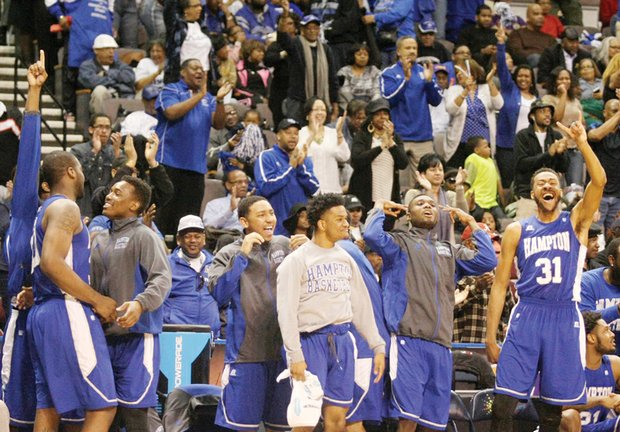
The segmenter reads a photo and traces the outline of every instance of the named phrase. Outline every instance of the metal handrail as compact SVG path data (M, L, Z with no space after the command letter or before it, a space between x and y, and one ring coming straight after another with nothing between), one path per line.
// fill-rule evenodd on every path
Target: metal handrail
M57 143L66 151L67 147L67 123L65 115L66 110L62 104L44 83L42 88L42 92L41 96L46 95L50 96L55 106L61 109L62 129L62 138L59 137L49 124L45 117L41 115L42 123L49 132L50 132ZM18 88L18 71L20 60L16 54L14 64L14 74L13 78L14 82L13 103L16 107L18 94L25 102L27 95Z

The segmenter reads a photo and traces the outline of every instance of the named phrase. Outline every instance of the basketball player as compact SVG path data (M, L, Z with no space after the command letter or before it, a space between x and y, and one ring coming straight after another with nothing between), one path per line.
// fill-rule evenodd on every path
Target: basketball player
M562 406L582 404L586 401L583 347L584 336L582 319L577 308L580 297L580 282L590 225L601 200L606 178L604 170L588 143L585 130L581 122L575 122L568 128L558 123L560 128L577 143L578 150L582 153L591 180L585 190L583 199L569 212L561 211L559 206L562 195L559 175L548 167L538 170L531 179L532 189L531 195L537 205L537 215L509 225L503 239L500 259L490 297L487 315L486 347L489 360L498 363L491 431L512 431L512 415L518 401L528 399L536 377L540 373L540 399L536 402L541 432L559 431ZM501 352L496 340L496 334L510 276L510 268L516 255L521 276L516 284L520 300L512 312L508 332Z

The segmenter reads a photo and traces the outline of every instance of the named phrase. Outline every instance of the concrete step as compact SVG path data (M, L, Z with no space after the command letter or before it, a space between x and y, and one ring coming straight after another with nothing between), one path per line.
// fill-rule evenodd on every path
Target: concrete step
M68 145L85 142L84 141L84 139L81 135L77 134L67 134L67 141ZM43 142L55 143L56 142L52 134L48 132L44 132L41 134L41 138ZM59 136L61 135L60 133Z
M4 66L6 67L0 67L0 76L5 77L11 77L11 79L14 75L14 68L12 67L8 67ZM27 69L23 68L19 68L17 69L18 77L26 77L27 73Z

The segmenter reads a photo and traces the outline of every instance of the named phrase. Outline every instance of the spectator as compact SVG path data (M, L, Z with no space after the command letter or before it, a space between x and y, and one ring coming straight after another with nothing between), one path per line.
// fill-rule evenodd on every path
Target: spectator
M476 211L471 213L477 220L480 219L485 211L490 212L496 220L498 220L506 217L497 199L498 196L503 196L503 190L499 173L494 160L491 157L491 147L488 141L482 137L478 136L474 136L469 138L467 145L473 149L473 153L469 155L465 161L465 168L468 174L468 182L471 184L470 193L475 195Z
M603 121L603 103L602 98L603 96L601 75L595 61L590 58L583 58L577 66L579 79L580 95L580 100L584 113L584 119L588 127L594 124L598 124Z
M366 209L360 200L354 195L344 195L345 201L345 207L349 215L350 221L349 231L350 239L359 246L364 244L363 239L364 225L362 222L362 218ZM361 247L362 251L365 248Z
M367 119L366 111L367 103L364 101L357 99L352 99L347 105L345 110L346 114L346 117L344 121L343 132L345 140L352 149L354 137L359 130L361 130L362 125Z
M121 134L117 132L112 133L110 118L104 114L95 114L91 116L88 132L91 138L88 142L72 146L70 151L77 159L80 163L85 177L84 186L84 195L77 201L83 217L93 217L92 213L91 200L93 192L99 187L108 185L111 178L111 170L113 160L120 155Z
M549 103L553 105L555 109L553 120L554 129L561 131L562 135L567 136L554 123L559 122L567 126L576 121L583 122L583 109L577 96L578 86L578 82L575 76L568 70L560 66L558 66L551 71L546 86L548 93L542 99L545 103ZM567 146L569 159L569 166L566 173L566 181L568 185L575 183L579 185L584 185L584 163L581 152L577 151L576 144L572 139L568 138Z
M605 122L600 126L588 132L588 140L607 175L607 180L601 201L599 210L600 214L600 222L604 227L605 231L611 229L612 225L617 218L618 212L620 212L620 166L619 162L620 158L620 132L617 127L620 126L620 101L617 99L610 99L605 105L603 113Z
M272 148L261 153L254 169L255 173L254 177L257 185L257 194L266 197L270 202L274 209L277 221L275 234L287 234L282 224L288 215L293 205L297 203L306 203L310 197L319 189L319 183L314 174L312 161L302 149L298 149L300 124L295 119L284 119L279 123L277 131L277 145Z
M445 38L455 44L458 39L459 35L462 29L467 26L474 23L474 18L478 7L485 2L482 0L463 0L458 2L449 2L450 6L446 12Z
M20 118L15 115L20 114L19 111L10 116L5 104L0 101L0 185L4 185L9 181L13 179L12 173L16 166L18 158L19 147L19 143L21 132Z
M495 56L497 50L496 46L497 40L495 34L495 30L492 22L493 16L491 8L487 4L482 4L476 10L476 24L463 28L459 36L457 43L459 45L467 45L470 49L472 53L472 57L481 65L486 65L491 58Z
M152 85L162 88L164 84L164 71L166 63L166 55L164 42L156 39L150 41L147 50L148 56L139 61L134 71L135 73L135 87L136 91L140 91L147 86Z
M392 63L396 60L397 42L402 37L408 36L412 39L415 39L415 11L416 5L414 0L378 0L374 6L374 13L363 16L362 20L364 24L368 25L376 23L377 31L377 41L382 57L381 66L386 66Z
M433 152L432 122L428 105L438 106L442 99L439 89L433 81L433 70L432 65L428 63L423 66L416 63L418 48L416 40L410 36L400 37L397 44L397 54L399 59L397 63L385 69L382 73L380 82L382 95L389 101L395 130L403 140L405 150L409 159L409 166L401 175L401 187L411 188L414 182L414 172L421 157L426 154Z
M210 57L210 64L208 80L208 91L213 95L217 94L218 88L225 82L229 82L234 88L237 84L237 76L236 65L229 57L229 49L225 37L220 34L212 35L213 48Z
M431 153L426 155L422 158L418 167L417 177L418 189L411 189L406 193L403 204L408 205L412 202L413 198L420 194L425 194L432 198L439 205L457 208L465 212L469 210L465 195L464 184L467 178L467 173L460 168L454 179L454 190L443 190L444 179L445 162L439 155ZM448 212L439 212L439 217L437 222L432 229L433 234L441 241L449 241L455 244L455 239L453 223Z
M614 23L618 20L613 21L613 16L617 16L618 6L618 2L615 0L601 0L599 6L599 20L601 23L601 29L603 29L610 26L612 22Z
M408 161L401 138L394 130L394 125L391 120L390 105L386 100L381 98L370 102L366 107L367 118L354 138L351 153L351 160L353 171L348 192L356 196L365 208L372 208L373 203L380 199L400 200L400 194L399 171L407 167Z
M603 231L600 225L593 223L590 227L588 233L588 240L586 250L586 254L583 269L585 272L593 268L591 265L593 261L598 255L600 253L599 238Z
M495 157L501 176L503 188L510 188L514 177L515 160L513 151L516 133L529 126L529 113L531 104L536 100L537 94L534 71L529 65L523 64L516 67L512 75L506 61L506 47L505 43L506 37L504 29L500 27L497 31L496 36L498 41L497 50L497 73L499 77L501 92L504 104L499 112L497 124L496 152Z
M466 45L455 44L452 53L452 60L448 62L444 63L444 65L449 75L449 82L450 86L456 84L456 66L462 67L466 67L466 62L472 59L472 54L470 48Z
M233 128L239 124L240 120L236 106L230 102L224 105L225 117L224 126L220 129L216 129L212 128L210 134L209 147L209 170L213 170L217 169L217 165L219 158L219 154L220 148L228 143L230 137L230 133ZM225 150L228 151L232 150L232 146Z
M556 14L551 13L552 8L552 4L551 0L536 0L536 3L540 5L544 16L544 22L541 28L541 31L555 38L560 38L565 29L564 26Z
M213 260L213 256L204 249L205 243L205 228L200 218L192 215L187 215L180 219L176 236L177 248L167 257L171 269L172 281L170 292L163 305L163 317L165 324L209 325L215 337L218 337L220 328L220 317L217 303L208 289L208 270Z
M537 211L537 206L531 195L531 181L533 173L537 170L544 167L550 168L559 173L564 173L568 170L569 158L566 150L567 140L550 126L556 110L552 104L536 100L531 106L528 116L530 124L527 129L523 129L516 134L514 149L515 171L515 187L518 198L516 219L520 220L535 215Z
M600 312L603 318L611 327L617 338L620 331L618 326L620 317L619 307L620 301L620 275L618 271L620 260L620 239L614 239L609 244L606 251L609 264L584 273L581 280L581 301L578 308L582 311L596 311ZM616 353L620 352L620 348L616 348Z
M264 63L266 67L273 68L273 77L269 94L269 100L268 104L273 116L273 120L276 125L284 118L282 111L282 104L287 95L289 84L290 65L289 64L290 58L287 52L279 42L275 41L268 46L265 54ZM297 35L297 29L299 22L299 18L292 13L287 15L281 15L278 19L278 32L283 32L288 34L290 38L294 40Z
M110 0L101 0L95 1L81 0L70 2L65 2L58 0L50 0L46 4L50 13L57 19L64 32L69 31L69 37L64 47L62 101L68 112L67 117L72 118L75 111L75 92L78 82L78 75L81 64L85 61L93 58L92 46L95 39L98 35L105 34L112 35L113 7L114 2Z
M163 14L163 3L161 3L157 0L143 0L139 7L139 16L140 22L144 27L147 34L147 40L158 39L164 39L166 36L166 29Z
M445 99L446 91L449 87L449 75L445 65L437 65L434 67L435 73L435 82L437 83L442 99L439 105L435 106L429 105L430 112L433 129L433 145L435 153L439 154L442 158L446 159L446 136L450 120L450 116L446 109L446 103Z
M307 207L305 203L303 204L299 204L295 204L291 209L287 219L283 221L283 225L287 232L289 237L296 235L303 235L311 239L312 235L307 214Z
M246 36L244 30L240 26L236 25L228 29L227 33L228 37L229 57L235 64L240 60L241 56L240 57L241 47L242 43L246 40Z
M486 76L484 69L473 60L467 62L469 66L466 71L457 65L457 79L460 84L450 87L445 94L446 109L450 116L450 122L446 138L446 155L450 157L447 162L448 166L456 168L462 167L468 154L467 141L471 136L483 136L494 148L496 131L495 124L495 112L503 107L503 99L493 80L496 70L492 69Z
M249 180L245 173L241 170L235 170L227 171L223 182L227 192L225 197L218 198L208 202L203 212L202 219L205 225L219 229L234 230L242 231L242 227L239 221L237 210L240 200L244 198L248 195L248 188Z
M161 143L156 158L165 168L175 188L175 195L165 208L160 209L158 224L165 234L174 233L181 217L188 214L198 215L204 192L204 177L207 167L206 157L211 125L218 129L224 125L225 115L223 98L232 88L227 82L219 89L215 98L206 92L206 75L199 60L190 58L181 65L181 80L164 87L156 102L158 118L157 132Z
M177 82L181 76L181 66L187 59L197 59L200 63L203 70L208 71L210 66L209 59L211 48L211 42L204 29L200 26L200 18L202 14L202 5L200 0L180 0L177 4L177 0L164 0L164 18L166 29L166 52L168 59L165 70L164 80L165 84ZM179 8L182 12L179 16Z
M419 42L417 63L424 63L429 61L435 65L449 61L451 57L449 52L443 44L436 40L437 27L434 21L430 20L418 24L418 34Z
M610 61L616 54L620 53L620 39L613 36L611 36L604 39L603 40L600 47L594 51L594 57L597 62L597 66L601 72L605 71Z
M546 48L556 45L555 39L547 34L543 33L540 29L544 21L544 17L540 6L536 4L529 4L527 10L527 26L516 30L510 33L507 40L507 46L516 64L526 63L533 67L537 66L541 55Z
M558 14L558 8L562 12L566 25L579 26L583 26L583 15L581 3L577 0L553 0L553 13Z
M234 14L230 11L228 3L217 1L219 0L207 0L205 5L204 24L209 33L221 34L231 27L235 24Z
M319 193L342 193L339 177L338 163L344 163L350 159L350 148L344 137L343 131L344 117L339 118L335 129L324 126L327 118L327 105L320 99L313 97L306 101L304 109L308 124L299 131L298 151L305 153L312 159L315 175L319 182Z
M90 59L83 62L80 66L78 80L83 87L92 90L89 107L91 113L105 112L105 105L107 100L114 98L132 98L135 94L135 75L133 69L119 60L115 60L115 51L118 46L116 42L112 36L103 34L96 37L93 44L93 49L95 53L95 59Z
M602 76L603 88L603 100L606 102L611 99L617 98L617 89L620 88L620 55L616 54L610 61L604 71Z
M314 95L324 101L331 111L331 121L335 121L338 117L339 110L338 105L338 85L335 66L330 48L319 40L321 27L319 19L312 15L306 15L301 22L301 36L293 39L288 32L278 31L277 40L287 53L290 60L289 85L286 99L283 104L283 114L300 122L303 118L303 103ZM284 16L288 15L288 9L285 9Z
M239 169L243 170L247 176L254 176L254 165L260 153L268 147L266 138L262 132L260 126L262 123L259 112L251 109L246 112L243 122L236 125L228 134L228 140L226 144L218 149L213 150L219 154L218 176L220 171Z
M572 73L575 71L578 64L582 59L591 57L587 51L579 48L579 32L574 28L566 28L562 35L561 43L545 49L540 58L538 65L537 83L547 83L551 70L558 66L562 66Z
M277 27L277 19L280 13L270 4L265 0L249 0L245 5L235 13L235 19L237 23L244 31L248 39L254 39L265 43L269 34L275 32Z
M337 74L340 86L338 93L338 101L341 110L346 111L346 107L348 103L355 99L359 99L366 102L381 97L379 86L379 82L380 70L375 66L371 64L369 66L370 50L366 44L354 44L348 54L348 65L341 68Z
M438 203L429 195L421 194L414 198L407 207L390 201L379 200L367 220L364 238L367 244L382 256L384 265L382 280L385 317L388 329L393 335L391 350L397 350L397 355L389 358L398 369L392 369L392 400L391 407L399 412L400 430L415 430L417 424L426 427L445 429L449 415L451 378L452 362L451 352L454 302L454 281L466 275L478 275L493 270L497 263L490 237L480 229L473 217L458 209L450 209L447 213L472 228L477 248L476 252L465 247L456 247L445 239L429 242L429 232L434 229L439 219ZM408 210L412 228L405 232L386 233L383 227L386 214L394 215L401 210ZM446 253L437 253L445 248Z
M257 40L249 39L244 42L242 46L242 58L236 66L237 72L237 85L233 93L240 102L253 107L261 103L266 103L271 79L271 72L263 65L263 60L265 56L265 47L263 43Z

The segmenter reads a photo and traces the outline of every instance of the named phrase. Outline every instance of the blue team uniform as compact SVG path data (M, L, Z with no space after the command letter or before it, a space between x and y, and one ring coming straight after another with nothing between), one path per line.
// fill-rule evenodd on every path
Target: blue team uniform
M611 363L608 356L604 355L602 359L602 364L597 370L585 369L586 379L586 389L588 397L606 396L614 392L616 384ZM620 430L620 417L607 419L609 409L599 405L590 409L580 412L582 428L582 432L615 432Z
M117 405L113 375L108 350L101 325L91 307L66 294L43 273L39 265L44 236L42 222L46 209L55 201L68 198L61 195L54 195L45 201L39 210L35 223L32 241L33 253L33 287L35 298L35 303L28 317L27 328L36 382L37 409L54 408L61 414L77 409L90 410L101 409ZM84 225L82 230L73 237L72 244L65 261L82 280L89 283L89 263L90 255L88 230Z
M604 273L606 267L602 267L584 273L581 282L581 300L579 307L581 311L596 311L601 313L603 319L609 324L611 329L616 334L616 340L620 340L620 315L618 309L618 303L620 303L620 287L610 284L605 280ZM616 346L616 355L620 354L620 346Z
M579 241L571 224L570 213L562 211L558 218L550 223L543 223L534 216L521 221L521 235L517 249L517 255L520 277L517 286L519 301L511 313L509 329L499 358L495 392L523 399L528 398L537 375L540 371L540 397L542 401L555 405L572 405L586 403L585 382L585 337L582 318L576 306L580 299L581 275L586 249Z

